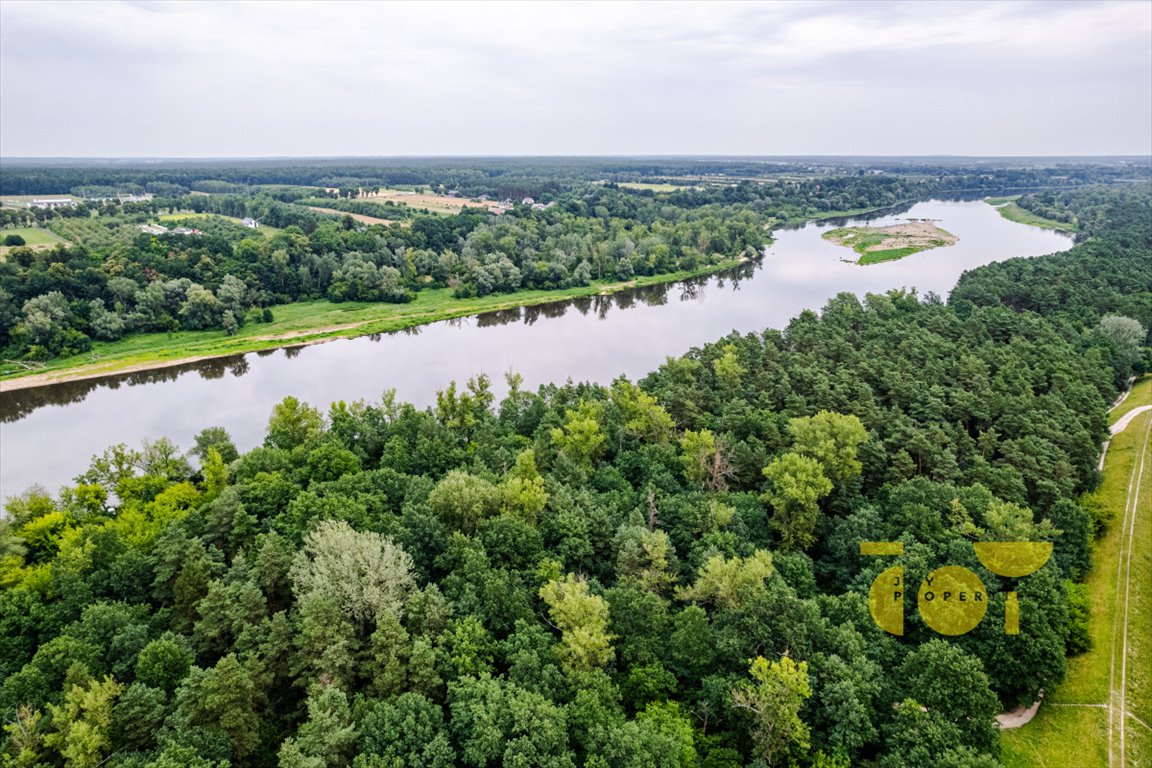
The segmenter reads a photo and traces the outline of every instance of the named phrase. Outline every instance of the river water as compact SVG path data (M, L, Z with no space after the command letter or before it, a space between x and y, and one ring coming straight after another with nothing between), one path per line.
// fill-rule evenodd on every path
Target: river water
M570 379L607 383L621 374L636 379L671 357L727 334L782 327L803 309L819 310L829 298L844 290L862 295L906 287L946 296L964 270L1012 257L1040 255L1068 249L1073 243L1067 235L1009 222L986 203L930 201L867 222L881 227L908 218L932 219L959 238L955 245L918 253L901 260L862 267L843 261L855 254L820 238L822 232L863 218L778 231L763 258L726 275L426 325L409 331L239 356L149 372L9 392L0 395L0 498L14 495L37 483L54 492L88 467L89 458L115 442L137 447L144 438L168 437L187 449L196 433L208 426L225 426L242 452L260 444L273 405L290 394L325 409L331 401L377 400L386 389L396 389L399 399L423 406L434 403L436 390L485 371L499 397L506 392L502 374L511 370L523 375L525 388Z

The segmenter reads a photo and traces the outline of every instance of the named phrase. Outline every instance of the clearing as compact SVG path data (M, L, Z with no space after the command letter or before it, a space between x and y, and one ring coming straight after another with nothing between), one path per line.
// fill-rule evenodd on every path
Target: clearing
M898 259L922 251L955 244L958 240L955 236L939 227L929 220L909 219L904 223L881 227L869 227L865 226L837 228L824 233L821 237L836 244L851 248L860 254L857 264L865 265Z
M362 223L371 225L375 224L388 225L395 223L393 220L375 217L363 214L348 212L330 208L305 205L305 208L318 212L342 217L349 216L354 220Z
M50 249L59 244L68 244L68 242L51 231L37 227L24 227L0 230L0 242L10 235L17 235L25 239L25 246L0 246L0 257L4 256L10 251L18 247L25 247L35 249Z
M490 204L464 198L392 189L382 189L377 192L363 191L359 196L351 199L375 202L383 202L390 201L396 204L404 205L417 210L426 210L431 213L442 213L455 214L465 207L480 207L485 208Z
M1152 503L1152 409L1143 408L1152 403L1152 377L1146 376L1135 384L1123 407L1114 409L1108 416L1114 428L1127 425L1112 437L1106 453L1101 486L1089 496L1114 515L1094 549L1093 568L1086 580L1090 595L1090 651L1069 659L1067 677L1045 700L1033 722L1002 734L1002 760L1008 768L1067 766L1071 754L1082 768L1117 768L1149 765L1152 760L1152 598Z

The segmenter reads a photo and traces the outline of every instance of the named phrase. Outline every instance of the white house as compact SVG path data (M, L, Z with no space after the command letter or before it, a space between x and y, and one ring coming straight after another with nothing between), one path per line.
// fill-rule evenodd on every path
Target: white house
M248 217L243 218L241 223L246 227L255 229L259 227L259 222L255 219Z

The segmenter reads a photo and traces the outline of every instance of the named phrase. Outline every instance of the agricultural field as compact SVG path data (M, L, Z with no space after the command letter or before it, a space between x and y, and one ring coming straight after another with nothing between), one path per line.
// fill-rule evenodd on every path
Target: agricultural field
M304 205L304 207L317 212L331 215L342 216L349 216L354 220L367 225L389 225L395 222L393 220L357 213L342 211L336 209L310 205Z
M100 249L109 248L119 244L130 245L140 233L139 225L148 218L142 214L130 217L122 216L107 216L83 218L57 218L50 221L48 226L52 232L70 242L83 245L91 249Z
M459 213L464 207L487 207L486 203L467 199L427 193L416 192L394 189L382 189L376 192L365 192L354 200L383 203L390 201L394 203L418 210L426 210L431 213L452 214Z

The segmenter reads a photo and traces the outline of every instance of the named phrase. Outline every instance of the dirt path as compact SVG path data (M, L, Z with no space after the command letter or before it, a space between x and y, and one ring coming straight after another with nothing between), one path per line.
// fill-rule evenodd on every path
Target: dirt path
M1131 587L1131 563L1136 515L1140 505L1141 486L1148 458L1149 438L1152 434L1152 418L1145 429L1139 460L1134 462L1128 488L1121 539L1121 554L1117 568L1117 578L1116 609L1114 613L1110 671L1109 716L1109 765L1113 766L1118 752L1120 765L1124 764L1126 756L1127 700L1127 673L1129 610ZM1113 435L1122 430L1138 412L1149 410L1152 406L1142 406L1124 417L1113 428ZM1117 657L1119 653L1119 670L1117 674ZM1116 632L1117 621L1121 625Z
M997 720L1001 730L1006 730L1018 728L1028 723L1036 716L1042 703L1044 692L1040 691L1040 698L1030 706L1026 708L1022 706L1012 710L997 715Z
M1145 411L1152 409L1152 405L1143 405L1133 409L1120 418L1116 423L1111 426L1110 431L1111 435L1115 436L1124 430L1132 420Z

